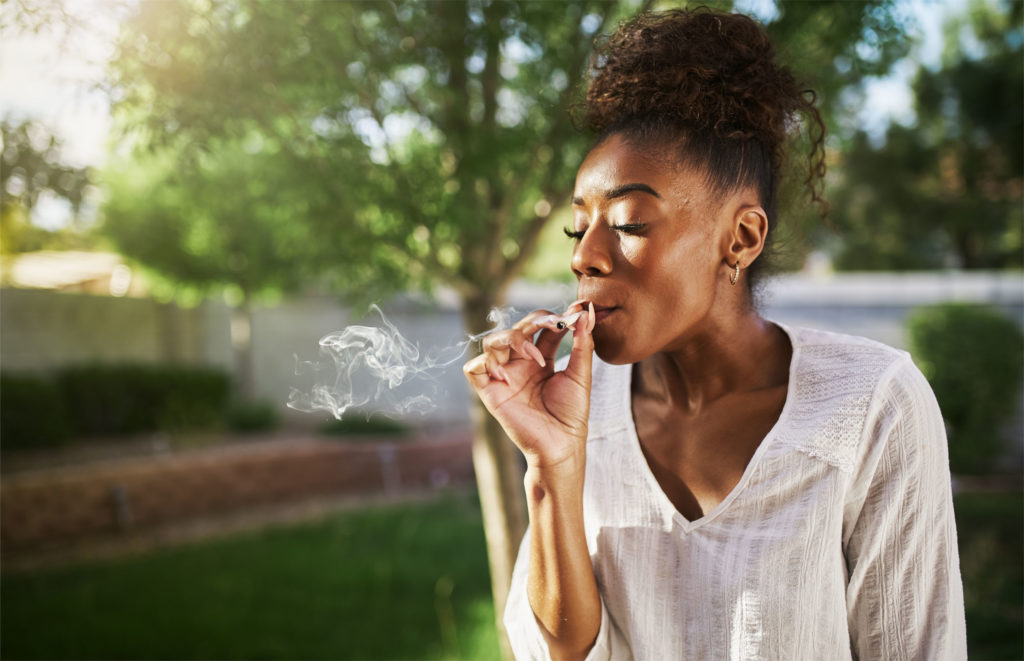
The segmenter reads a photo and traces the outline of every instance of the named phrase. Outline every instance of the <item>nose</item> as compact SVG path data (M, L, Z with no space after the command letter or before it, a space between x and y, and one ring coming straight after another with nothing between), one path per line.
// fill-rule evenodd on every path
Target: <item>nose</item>
M610 274L612 268L612 260L608 242L608 236L609 232L598 223L592 223L576 245L571 262L572 269L577 278L585 276L596 277Z

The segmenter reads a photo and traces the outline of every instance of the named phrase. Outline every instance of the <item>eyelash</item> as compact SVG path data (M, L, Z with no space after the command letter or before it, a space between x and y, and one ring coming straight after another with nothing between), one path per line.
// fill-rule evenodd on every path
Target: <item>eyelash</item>
M628 223L630 224L612 225L611 229L632 235L640 235L646 228L646 224L638 223ZM563 232L568 238L579 241L584 235L586 230L574 231L568 227L564 227Z

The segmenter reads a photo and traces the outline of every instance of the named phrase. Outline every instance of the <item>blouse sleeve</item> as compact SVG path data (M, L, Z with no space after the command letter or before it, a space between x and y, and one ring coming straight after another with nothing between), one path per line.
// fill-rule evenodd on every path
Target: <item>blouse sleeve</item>
M550 661L551 657L544 637L529 602L527 592L527 578L529 566L529 530L528 529L521 545L514 569L504 615L504 623L515 658L519 661ZM601 605L601 622L599 632L594 645L586 657L586 661L609 661L632 660L632 655L622 635L611 620L602 598Z
M892 367L873 403L866 432L863 461L855 474L844 525L844 549L848 571L847 604L852 653L860 659L965 659L967 654L964 609L945 431L938 405L927 382L908 356Z

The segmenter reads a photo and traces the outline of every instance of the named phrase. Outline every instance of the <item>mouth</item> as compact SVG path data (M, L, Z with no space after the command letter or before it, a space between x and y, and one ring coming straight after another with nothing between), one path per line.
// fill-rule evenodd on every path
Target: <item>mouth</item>
M613 306L599 305L594 302L595 323L599 323L604 319L621 309L617 306Z

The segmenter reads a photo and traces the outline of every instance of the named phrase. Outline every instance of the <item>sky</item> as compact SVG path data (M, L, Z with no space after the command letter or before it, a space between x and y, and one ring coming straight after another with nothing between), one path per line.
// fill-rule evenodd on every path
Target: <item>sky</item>
M106 94L95 86L95 81L101 80L106 59L110 56L118 24L112 3L102 0L77 0L73 6L83 26L66 40L49 30L35 34L19 34L6 27L0 43L0 117L17 120L26 119L38 120L51 128L63 141L65 162L77 166L102 166L109 152L110 108ZM888 77L867 83L865 103L858 114L858 123L870 133L880 133L890 118L902 123L913 123L912 97L909 86L918 62L930 67L938 67L943 46L942 23L947 14L964 11L966 0L929 1L907 0L905 6L915 21L920 42L913 59L899 64ZM42 199L32 218L38 224L53 229L69 222L70 209L58 199ZM774 0L737 0L736 7L765 20L770 19L775 9ZM0 7L0 27L9 25L14 3L2 3Z

